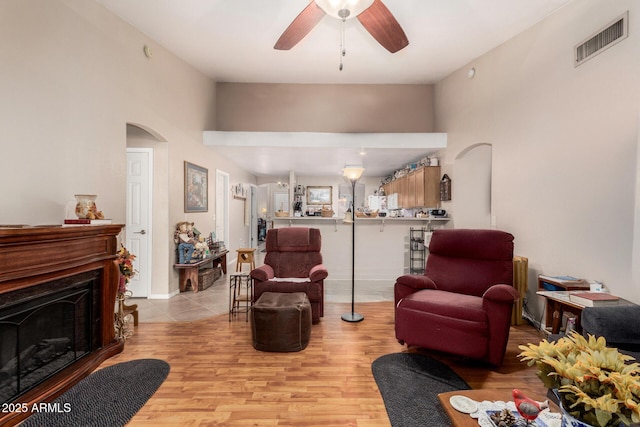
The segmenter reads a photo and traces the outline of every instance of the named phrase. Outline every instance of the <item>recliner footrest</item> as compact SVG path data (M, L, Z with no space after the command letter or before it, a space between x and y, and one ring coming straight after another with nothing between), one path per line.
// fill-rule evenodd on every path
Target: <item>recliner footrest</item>
M289 352L300 351L307 347L310 339L312 319L311 308L307 295L301 292L287 293L264 292L252 307L251 324L253 347L257 350L275 352Z

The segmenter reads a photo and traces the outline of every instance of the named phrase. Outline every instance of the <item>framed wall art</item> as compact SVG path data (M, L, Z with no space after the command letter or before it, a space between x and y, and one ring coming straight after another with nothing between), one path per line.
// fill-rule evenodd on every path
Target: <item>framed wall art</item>
M184 212L208 212L208 170L200 166L185 161L184 164Z
M332 186L307 186L307 205L319 205L332 204Z

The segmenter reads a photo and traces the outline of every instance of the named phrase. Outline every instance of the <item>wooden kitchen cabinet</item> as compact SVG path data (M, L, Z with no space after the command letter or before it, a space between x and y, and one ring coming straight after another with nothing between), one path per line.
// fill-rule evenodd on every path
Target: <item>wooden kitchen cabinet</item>
M436 208L440 206L440 166L425 166L415 170L404 176L387 183L383 186L386 196L398 192L398 203L401 208Z
M439 166L430 166L422 168L425 175L423 181L424 187L422 193L424 197L423 203L418 206L429 208L436 208L440 207L440 178L441 172Z
M425 207L425 168L420 168L415 171L411 174L414 176L414 199L413 197L414 206L419 207Z
M383 185L383 188L385 192L385 195L389 196L388 195L396 193L397 191L395 190L396 186L396 182L395 180Z

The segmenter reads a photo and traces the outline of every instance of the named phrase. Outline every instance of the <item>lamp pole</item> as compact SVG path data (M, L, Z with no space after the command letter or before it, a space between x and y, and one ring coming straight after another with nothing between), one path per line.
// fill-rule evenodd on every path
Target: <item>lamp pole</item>
M364 168L360 167L346 167L343 171L344 176L350 180L352 187L352 219L351 217L352 225L352 268L351 283L352 291L351 312L343 314L341 317L343 321L356 323L363 320L364 316L355 312L355 217L356 219L355 210L355 188L358 180L364 171Z

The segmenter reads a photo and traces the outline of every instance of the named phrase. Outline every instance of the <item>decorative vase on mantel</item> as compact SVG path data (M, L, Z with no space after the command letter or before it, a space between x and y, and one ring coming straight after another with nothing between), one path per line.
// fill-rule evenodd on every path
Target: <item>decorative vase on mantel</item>
M98 195L77 194L74 197L76 198L77 202L75 209L75 213L78 218L81 219L87 218L88 211L96 212L97 210L95 200Z

